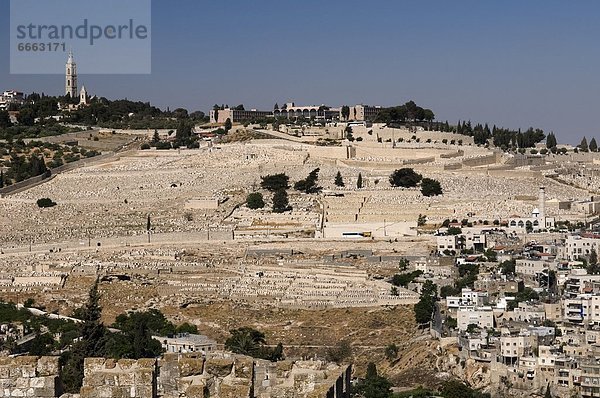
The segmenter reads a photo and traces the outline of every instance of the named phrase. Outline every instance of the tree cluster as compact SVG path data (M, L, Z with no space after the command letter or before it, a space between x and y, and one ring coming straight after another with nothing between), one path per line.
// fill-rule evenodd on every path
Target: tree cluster
M580 143L577 148L579 151L584 152L598 152L598 145L595 139L596 138L592 138L588 145L587 138L583 137Z
M394 187L411 188L417 187L421 183L421 193L425 196L429 197L433 196L442 195L443 191L440 183L436 180L428 178L423 178L420 174L415 172L412 168L404 168L395 170L389 178L390 185Z
M67 392L78 393L81 387L83 378L83 363L85 358L94 357L107 357L117 359L125 358L129 359L154 358L162 353L161 343L151 336L168 336L178 333L197 333L197 327L187 324L176 327L170 322L157 310L151 310L147 312L137 312L119 315L112 326L120 331L112 334L101 322L100 294L98 290L98 280L90 290L87 303L84 307L75 311L74 316L84 321L79 327L75 341L68 350L61 355L61 376Z
M284 190L289 188L289 176L283 173L265 176L261 176L261 187L266 190L273 192L275 192L279 190L284 189Z
M322 191L322 187L318 186L317 182L318 180L318 176L320 171L319 167L310 172L308 176L304 179L299 181L294 184L294 189L309 194L318 193Z
M375 122L381 123L404 122L434 121L435 117L434 113L430 109L426 109L416 105L414 101L409 101L403 105L382 109L375 118Z
M395 274L392 278L391 283L395 286L399 287L403 287L405 288L416 279L422 275L424 273L421 271L414 271L409 273Z

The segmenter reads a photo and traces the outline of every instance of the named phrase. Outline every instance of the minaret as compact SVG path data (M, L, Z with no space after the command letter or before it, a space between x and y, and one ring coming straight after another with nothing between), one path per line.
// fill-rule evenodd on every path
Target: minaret
M76 64L74 61L72 52L70 50L68 60L66 64L66 78L65 95L71 96L71 98L76 98L78 94L77 89L77 69Z
M544 228L545 226L545 216L546 218L545 211L545 187L540 187L539 196L539 216L542 221Z

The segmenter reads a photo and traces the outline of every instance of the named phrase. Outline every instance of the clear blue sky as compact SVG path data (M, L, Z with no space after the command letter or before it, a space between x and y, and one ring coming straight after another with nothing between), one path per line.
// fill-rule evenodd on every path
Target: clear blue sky
M115 99L124 98L149 101L163 108L176 107L207 111L214 103L271 109L274 104L292 100L297 103L338 105L362 103L388 106L414 100L420 105L431 108L439 119L455 122L459 119L494 123L512 128L533 126L555 131L560 141L575 143L583 136L600 138L600 124L596 119L600 104L600 48L600 2L591 0L573 2L545 0L462 1L432 0L361 0L246 1L153 0L153 53L152 74L148 76L88 75L80 69L80 80L91 93ZM8 58L9 32L8 0L0 0L0 88L62 94L64 81L60 75L24 76L10 75Z

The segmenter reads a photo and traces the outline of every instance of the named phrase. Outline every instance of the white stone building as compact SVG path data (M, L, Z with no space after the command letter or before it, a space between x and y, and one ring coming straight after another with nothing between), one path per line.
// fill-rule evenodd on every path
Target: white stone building
M210 339L206 336L193 334L183 333L184 334L179 334L173 337L162 337L154 336L152 337L160 342L167 353L209 353L217 350L217 344L214 340Z
M538 207L533 209L530 217L509 217L508 230L520 233L537 232L547 229L554 228L555 224L555 217L547 217L546 210L545 187L540 187L539 194L539 200Z
M542 259L517 259L516 262L515 271L517 274L530 276L534 277L541 274L545 271L552 270L557 271L557 263L554 261L549 261Z
M600 235L594 234L584 234L580 235L571 235L567 237L563 248L562 257L567 260L571 261L576 260L581 257L588 257L591 253L592 249L599 253L600 241Z
M485 328L490 329L494 327L494 316L493 309L490 307L463 306L458 308L457 315L457 326L459 331L467 331L469 324L474 324L483 329Z

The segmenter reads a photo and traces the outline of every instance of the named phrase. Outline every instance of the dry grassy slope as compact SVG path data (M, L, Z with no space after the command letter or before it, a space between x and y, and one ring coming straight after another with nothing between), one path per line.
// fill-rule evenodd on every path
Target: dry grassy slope
M325 355L328 347L336 345L341 340L348 340L353 346L353 361L358 375L364 374L367 363L372 361L398 386L430 385L435 381L435 343L416 327L412 306L310 310L304 309L287 309L219 301L195 305L184 309L170 306L159 308L174 323L190 322L198 325L201 332L223 344L229 335L228 330L248 325L264 332L270 344L283 343L289 356L304 356ZM161 301L152 285L143 286L134 282L101 283L103 322L110 325L117 315L128 310L143 309L150 299L160 305ZM61 301L57 295L44 295L46 299L36 296L36 302L45 305L51 311L57 309L66 315L85 302L89 288L93 282L93 277L76 277L71 279L60 293ZM385 359L384 352L385 346L394 343L400 348L399 358L391 364ZM67 307L65 303L77 303Z
M384 347L393 343L400 347L406 346L411 339L420 334L415 325L412 308L408 306L373 308L357 308L316 310L286 309L267 307L260 308L226 302L220 302L182 310L178 308L163 308L164 313L170 318L177 318L198 324L201 332L223 343L228 336L228 331L237 327L248 326L261 330L266 334L268 343L282 342L286 348L288 355L301 355L305 356L322 355L326 352L328 346L333 346L345 339L351 342L354 348L354 363L361 374L369 361L374 361L380 365L384 364Z

